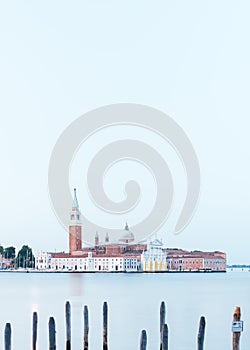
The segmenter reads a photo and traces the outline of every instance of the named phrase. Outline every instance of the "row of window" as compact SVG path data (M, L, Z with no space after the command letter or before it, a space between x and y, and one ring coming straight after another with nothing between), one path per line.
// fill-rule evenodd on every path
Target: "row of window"
M61 266L55 265L57 266L50 266L50 264L48 268L54 270L79 270L77 269L88 271L93 271L91 270L98 271L114 271L123 270L121 265L120 267L117 265L112 266L112 268L108 268L104 266L98 265L100 266L95 266L95 268L89 267L88 270L86 264L84 267L80 266L80 267L76 265L70 268L65 266L66 265ZM40 266L40 269L43 269L43 266Z
M118 258L114 259L115 258L110 259L106 258L107 259L97 258L99 259L95 258L97 259L92 258L91 260L97 261L96 260L99 262L109 262L111 259L112 263L113 261L118 262L118 261L121 262L124 260L126 262L132 261L130 260L128 260L121 258L123 259L116 259ZM80 260L80 262L85 261L87 261L85 260L89 258L85 258L71 259L65 258L67 259L60 259L60 260L58 259L52 259L52 261L54 260L56 264L57 263L60 263L61 261L66 262L70 262L68 261L74 262L72 261L76 262ZM133 261L135 262L138 260L134 259L136 260L132 260ZM41 261L40 261L38 262L43 262Z

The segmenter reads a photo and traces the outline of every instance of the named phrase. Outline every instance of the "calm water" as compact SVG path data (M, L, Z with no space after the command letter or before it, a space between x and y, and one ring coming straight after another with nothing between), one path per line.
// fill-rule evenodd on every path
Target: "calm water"
M148 335L148 349L154 350L159 348L159 307L162 300L166 300L167 308L167 318L170 334L170 350L196 350L196 340L199 319L201 315L205 315L207 320L206 343L206 350L227 350L231 348L231 320L234 307L238 305L242 307L242 318L245 322L245 329L241 339L242 350L248 349L250 342L250 273L208 274L81 274L38 274L0 273L0 293L1 335L2 339L5 322L11 322L13 329L13 350L31 349L31 315L33 310L37 310L39 314L39 350L48 349L48 334L47 327L49 316L53 315L56 319L58 349L64 349L64 305L67 300L71 301L72 305L73 350L82 350L82 336L83 332L82 311L84 303L89 306L90 320L90 349L96 350L101 348L102 326L102 301L109 301L109 338L110 350L128 350L139 349L139 339L141 330L146 328ZM3 343L1 338L0 347Z

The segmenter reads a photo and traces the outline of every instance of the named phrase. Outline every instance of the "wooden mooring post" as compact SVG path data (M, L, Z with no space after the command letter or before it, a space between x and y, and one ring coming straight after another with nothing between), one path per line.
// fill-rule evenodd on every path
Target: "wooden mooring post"
M240 341L241 333L243 330L243 322L241 319L241 311L240 307L236 307L233 314L232 333L233 331L232 340L232 350L240 350ZM166 314L166 307L164 302L162 302L160 308L160 350L169 350L169 331L168 326L165 322ZM67 301L65 305L66 329L66 350L71 350L72 345L71 342L71 304ZM108 350L108 306L107 302L103 302L103 350ZM201 316L199 323L199 327L197 339L197 350L204 350L206 323L205 317ZM85 304L83 312L84 320L84 339L83 350L89 350L89 313L88 308ZM54 318L50 316L48 325L49 329L49 350L56 350L56 327ZM38 316L37 312L33 312L32 325L32 350L37 350L38 328ZM4 350L11 350L12 344L12 328L10 323L6 323L4 331ZM140 337L140 350L147 350L147 331L142 329ZM129 347L128 343L127 347Z
M165 322L166 313L166 309L165 302L163 301L161 302L160 311L160 350L163 350L163 330Z
M241 331L239 328L239 331L235 330L235 332L233 329L232 344L232 349L235 350L239 350L240 348L240 341ZM233 322L240 322L241 320L241 311L240 307L236 307L234 311L233 318Z
M5 348L3 349L7 350L11 350L11 325L10 323L6 323L4 335Z
M205 318L203 315L200 319L198 335L197 341L198 345L198 350L203 350L204 348L205 329L206 323Z
M66 326L66 350L71 350L71 307L69 301L67 301L65 307Z
M140 343L140 350L146 350L147 346L147 334L145 330L142 330L141 334Z
M108 350L108 306L107 302L104 302L103 307L103 350Z
M49 350L56 350L56 336L55 321L53 317L50 317L49 322Z
M88 348L88 342L89 326L89 321L88 308L85 304L84 309L84 350L88 350L89 346Z
M164 324L162 328L161 339L162 348L160 349L164 350L168 350L168 328L167 324Z
M32 330L32 350L36 350L37 346L37 332L38 320L38 316L37 312L33 312Z

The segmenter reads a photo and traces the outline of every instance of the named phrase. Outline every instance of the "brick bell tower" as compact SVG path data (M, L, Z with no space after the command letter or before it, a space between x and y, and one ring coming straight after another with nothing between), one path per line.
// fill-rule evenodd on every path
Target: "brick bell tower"
M76 193L76 189L74 189L74 201L73 199L72 209L70 213L69 235L69 253L72 254L77 251L81 251L82 249L82 231L81 214L79 208L79 206Z

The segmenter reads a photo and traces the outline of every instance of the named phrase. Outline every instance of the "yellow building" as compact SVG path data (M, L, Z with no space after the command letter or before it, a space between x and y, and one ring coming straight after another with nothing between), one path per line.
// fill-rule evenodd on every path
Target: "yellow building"
M147 250L142 253L141 256L141 262L143 271L152 272L160 272L165 271L167 270L166 255L163 250L163 244L161 240L155 239L154 241L150 241L147 246Z

